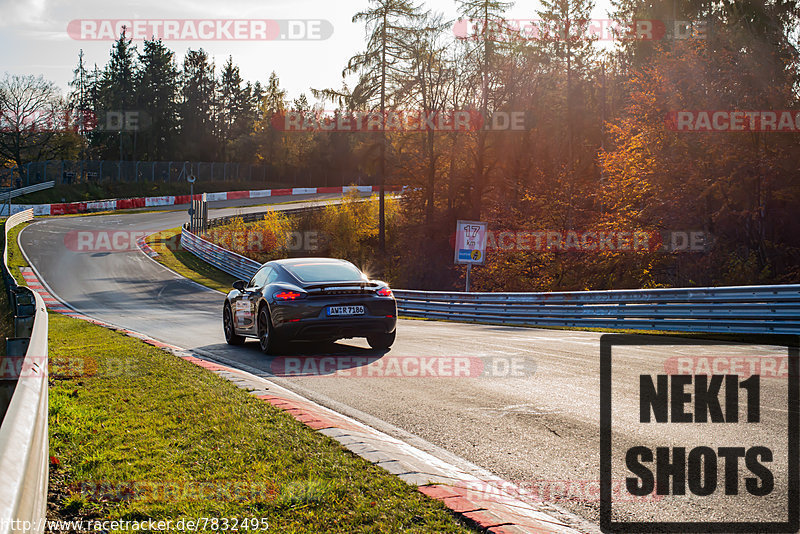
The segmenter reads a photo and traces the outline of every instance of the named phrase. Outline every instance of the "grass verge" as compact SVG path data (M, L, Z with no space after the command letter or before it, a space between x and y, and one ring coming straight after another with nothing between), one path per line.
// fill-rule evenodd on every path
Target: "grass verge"
M27 267L28 264L18 245L18 237L21 231L31 223L26 222L20 224L9 230L8 235L9 242L8 245L8 264L10 272L15 278L19 286L27 286L26 282L20 273L20 267Z
M429 499L404 482L347 451L336 442L296 421L289 415L257 399L214 374L142 342L80 320L51 313L50 334L51 381L50 386L50 444L51 450L50 517L64 519L176 520L215 517L264 519L272 532L472 532L437 502Z
M153 234L147 238L147 242L159 255L155 260L184 277L210 288L226 293L229 291L236 278L210 265L193 254L180 247L180 240L181 228L178 227Z

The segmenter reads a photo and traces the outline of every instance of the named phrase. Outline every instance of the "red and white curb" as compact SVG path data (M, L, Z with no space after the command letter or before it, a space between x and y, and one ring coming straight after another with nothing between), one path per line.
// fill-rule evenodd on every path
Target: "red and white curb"
M179 195L177 196L163 196L105 200L82 202L26 205L12 204L11 208L12 214L32 208L35 215L57 215L87 213L91 212L167 206L189 204L192 199L192 195ZM321 194L334 193L341 194L353 191L368 193L379 191L379 186L354 186L271 189L206 193L206 201L219 201L280 196ZM385 191L393 192L402 190L403 186L387 185ZM193 199L198 200L202 199L202 194L195 194Z
M152 234L150 235L137 239L136 243L138 248L145 254L151 258L156 258L160 256L146 241Z
M453 512L484 532L495 534L521 534L532 533L555 534L593 534L601 532L595 526L560 509L539 501L518 498L526 493L517 486L465 461L465 468L457 466L356 420L307 399L266 379L244 370L220 363L217 356L200 351L192 351L156 340L146 335L89 317L63 304L51 294L40 281L32 268L23 266L20 270L27 286L41 295L49 310L114 330L176 355L186 361L204 368L235 384L257 398L285 412L309 427L337 441L345 448L404 480L429 497L439 500Z
M100 324L96 321L66 306L60 301L51 295L47 289L42 284L34 272L30 267L20 267L20 271L27 286L38 293L42 298L45 303L48 310L95 323Z

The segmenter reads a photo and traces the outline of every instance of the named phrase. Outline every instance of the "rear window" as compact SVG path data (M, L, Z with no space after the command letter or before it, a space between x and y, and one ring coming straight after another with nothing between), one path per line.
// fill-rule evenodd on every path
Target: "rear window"
M321 262L309 262L284 266L288 271L304 282L350 281L355 280L363 280L362 274L355 266L345 263Z

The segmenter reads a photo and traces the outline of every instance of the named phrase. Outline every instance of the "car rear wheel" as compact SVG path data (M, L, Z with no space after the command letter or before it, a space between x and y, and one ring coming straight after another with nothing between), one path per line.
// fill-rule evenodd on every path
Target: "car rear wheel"
M226 342L231 345L241 345L244 341L244 337L236 334L233 318L230 306L226 304L224 307L223 316L223 326Z
M367 336L367 341L370 346L374 349L379 350L387 349L391 347L395 340L396 336L396 331L389 334L382 333Z
M263 306L259 311L257 322L258 330L258 337L261 349L266 354L272 354L278 350L280 344L272 326L268 310L266 306Z

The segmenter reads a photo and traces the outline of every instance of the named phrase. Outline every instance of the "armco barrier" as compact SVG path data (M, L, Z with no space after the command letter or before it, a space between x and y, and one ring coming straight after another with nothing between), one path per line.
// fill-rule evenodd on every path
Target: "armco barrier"
M566 292L536 293L477 293L394 290L399 312L404 316L467 322L482 322L515 325L648 330L719 333L767 333L800 334L800 285L758 286ZM184 248L223 271L248 281L260 266L258 262L231 252L190 233L185 228L182 233L182 244Z
M244 280L250 280L261 265L262 264L228 250L191 233L187 228L183 227L181 234L181 247L186 250L194 254L208 263L227 273Z
M461 293L394 290L400 313L406 316L472 322L484 322L519 325L725 333L771 333L794 334L800 333L800 285L717 287L695 288L538 293Z
M48 475L48 389L47 376L48 354L48 319L45 303L39 295L27 288L18 286L8 267L7 243L3 253L3 273L7 288L12 296L10 303L15 309L15 327L17 338L29 337L22 364L12 395L0 427L0 534L4 534L21 531L23 522L33 526L28 532L37 533L43 531L47 499ZM31 219L33 215L32 209L8 218L5 226L6 242L9 229L20 223ZM22 320L30 311L33 316L33 322Z

